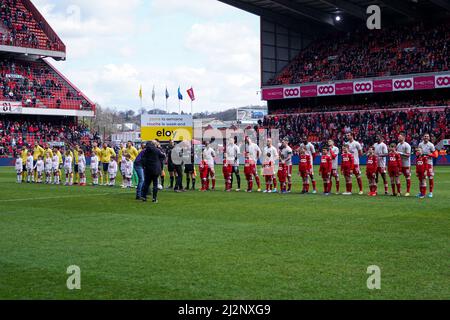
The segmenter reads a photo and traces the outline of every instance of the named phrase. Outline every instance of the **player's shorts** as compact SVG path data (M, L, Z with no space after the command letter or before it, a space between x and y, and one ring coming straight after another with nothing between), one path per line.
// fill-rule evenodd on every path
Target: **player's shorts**
M84 174L86 170L86 167L82 166L79 165L78 168L78 173Z
M45 170L45 174L48 176L51 175L52 171L53 170Z
M36 166L37 160L33 160L33 168Z
M67 174L71 174L73 172L72 169L73 168L64 168L65 173Z
M240 171L239 170L239 166L232 166L232 173L236 173L234 174L239 175Z
M349 177L353 175L352 174L354 173L354 170L347 169L343 169L342 172L342 173L345 177Z
M75 173L79 173L79 165L78 164L74 164L74 171Z
M186 174L191 173L195 172L194 171L194 165L192 164L185 164L185 172Z
M103 171L103 172L107 172L109 168L109 163L102 163Z
M247 177L248 176L252 175L257 176L257 169L256 164L249 164L244 167L244 173Z
M406 177L410 177L411 175L411 168L409 167L402 167L401 171L404 176Z
M429 167L426 172L428 177L430 178L434 177L435 173L434 172L434 167L431 165L429 165Z
M361 175L361 173L360 166L355 164L354 166L353 173L353 174L357 176Z
M168 167L167 165L168 169L168 172L173 172L175 171L175 167L173 163L174 162L168 161Z
M23 171L20 169L21 170L16 170L17 174L22 174Z
M309 175L309 170L305 171L306 170L302 170L300 171L299 172L300 176L304 179L306 179Z
M26 165L23 165L23 172L26 172L27 170Z
M380 174L385 174L386 172L386 167L378 167L377 169L377 173Z
M331 172L329 171L320 171L322 178L325 178L323 177L327 178L331 177Z
M332 169L331 173L331 177L338 178L339 178L339 173L338 169Z
M388 169L389 176L392 177L399 177L400 175L400 170L398 169Z
M277 176L280 183L285 183L287 180L287 174L286 176L283 172L283 174L278 174Z
M111 179L115 179L116 178L116 174L109 173L109 178Z

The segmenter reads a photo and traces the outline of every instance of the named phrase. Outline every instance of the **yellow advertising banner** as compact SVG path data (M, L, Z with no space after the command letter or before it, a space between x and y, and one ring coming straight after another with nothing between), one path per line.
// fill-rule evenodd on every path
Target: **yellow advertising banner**
M141 120L141 137L142 141L158 140L164 142L171 140L178 141L187 140L191 140L193 136L193 118L189 115L142 115Z

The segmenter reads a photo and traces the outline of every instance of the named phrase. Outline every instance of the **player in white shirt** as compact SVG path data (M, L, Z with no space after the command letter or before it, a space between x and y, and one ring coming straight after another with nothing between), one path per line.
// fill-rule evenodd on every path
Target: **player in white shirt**
M354 167L353 174L356 176L359 189L359 195L363 195L364 193L363 191L362 176L360 168L360 163L359 158L363 153L361 144L355 140L354 139L353 133L347 133L347 137L348 141L346 144L349 148L349 152L353 154L354 160Z
M212 189L214 192L216 183L215 170L215 161L216 153L214 149L211 146L209 142L205 142L205 148L203 152L203 159L207 162L208 166L208 175L211 179L212 183Z
M314 160L316 152L314 145L308 141L307 137L303 137L303 143L300 144L300 148L305 148L307 154L310 156L311 160L311 169L309 173L309 177L310 177L312 183L313 191L312 193L315 194L317 193L316 182L314 175Z
M290 193L292 189L292 166L293 168L292 161L293 151L291 147L289 145L289 140L288 138L284 138L280 149L280 155L284 160L284 161L287 166L287 182L288 184L287 193Z
M17 183L22 183L23 164L22 158L20 153L17 153L17 157L15 163L15 168L17 175Z
M407 185L407 191L405 195L406 197L410 196L411 186L411 154L412 150L410 145L406 141L406 134L404 133L400 133L398 138L399 142L397 146L397 152L401 155L402 161L402 174L405 176Z
M275 174L275 169L277 162L279 158L279 154L277 148L275 148L272 144L272 139L268 138L270 139L267 139L267 144L263 151L265 156L265 162L271 162L274 169L273 176L273 187L272 191L273 193L277 193L277 180ZM266 177L269 174L265 174ZM266 183L267 185L267 180Z
M35 172L36 170L37 178L37 183L42 183L43 181L43 177L45 168L45 164L43 159L42 156L39 156L34 167Z
M33 172L34 168L34 160L32 155L29 151L26 162L27 178L27 183L35 182L34 181L34 176Z
M124 185L126 188L130 188L132 187L131 183L131 179L133 174L133 162L131 159L130 153L126 155L125 168L125 181Z
M383 180L385 192L385 196L389 194L389 187L386 174L386 156L387 158L389 152L387 146L384 141L384 137L382 135L378 135L377 138L377 143L375 143L373 147L374 147L375 154L378 160L378 165L376 179L376 183L378 184L379 176L380 174Z
M96 153L94 148L92 151L90 169L91 167L92 185L94 186L98 186L99 182L99 159Z
M73 160L71 154L69 150L68 149L65 153L64 164L64 169L66 178L65 181L65 185L68 186L70 185L71 187L73 184L73 174L72 176L73 168L72 169Z
M114 187L118 170L118 166L117 162L115 158L112 158L109 165L108 169L109 179L109 185L110 187Z
M226 148L225 156L228 164L232 166L231 183L231 187L233 183L233 172L236 177L237 184L237 188L236 191L239 192L241 187L241 179L239 169L239 160L240 150L239 146L237 146L235 138L230 138L228 144Z
M45 163L45 168L46 184L51 184L52 182L52 167L53 169L52 157L51 157L49 152L46 152L44 163Z
M80 186L86 186L86 159L83 151L81 150L79 150L78 163L78 168L80 179Z
M249 185L253 186L253 177L254 177L257 184L258 190L256 191L261 192L261 183L260 178L257 171L257 164L262 154L260 147L255 143L252 142L251 138L247 136L245 140L245 145L247 157L249 161L249 170L248 168L249 173L246 177L248 181L247 181ZM247 191L251 191L251 187L250 189L249 187Z
M338 167L339 167L339 155L340 151L338 147L335 146L335 144L334 140L329 139L328 144L331 153L332 152L335 156L335 157L332 161L332 171L330 181L331 184L333 178L335 179L336 187L336 194L340 194L340 179Z
M434 172L433 157L435 156L436 150L434 144L430 142L430 136L428 133L424 135L423 140L419 145L418 147L421 148L424 155L429 157L427 174L429 181L429 186L430 192L428 195L429 199L433 197L434 185Z
M53 153L52 162L53 180L53 184L59 185L60 183L60 166L59 157L57 153L55 152Z

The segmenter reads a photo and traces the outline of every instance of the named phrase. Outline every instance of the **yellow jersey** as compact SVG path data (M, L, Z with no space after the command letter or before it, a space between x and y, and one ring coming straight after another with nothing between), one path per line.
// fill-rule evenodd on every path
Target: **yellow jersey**
M38 145L34 147L33 152L33 160L38 160L38 157L41 156L43 157L45 153L45 150L41 147Z
M28 156L28 150L23 150L21 153L22 162L25 164Z
M79 151L76 149L73 150L73 155L74 163L77 164L78 164L79 158Z
M51 159L53 156L53 151L49 148L48 147L45 151L45 155L46 154L48 153L50 156Z
M61 152L59 150L56 152L56 156L57 155L59 159L59 163L62 164L63 162L63 158Z
M108 147L109 148L102 148L101 150L101 154L100 158L102 163L108 163L111 161L111 157L116 157L116 154L113 149Z
M122 158L126 152L126 148L121 148L119 151L118 159L120 163L122 160Z
M132 147L126 149L128 154L130 154L130 157L133 162L137 157L139 153L137 149L133 146L130 146Z
M99 162L101 162L101 149L99 147L95 147L94 149L93 147L93 152L95 153L98 158Z

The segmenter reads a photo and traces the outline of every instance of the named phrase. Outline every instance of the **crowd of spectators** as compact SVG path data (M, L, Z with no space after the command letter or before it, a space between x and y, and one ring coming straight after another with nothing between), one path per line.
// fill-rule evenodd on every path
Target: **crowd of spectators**
M87 110L92 108L86 100L81 97L81 93L77 92L65 85L52 71L44 62L37 61L33 62L23 61L15 59L0 59L0 88L1 100L18 101L22 102L25 107L43 107L38 105L38 102L44 99L47 107L64 108L67 103L70 107L75 106L79 109Z
M56 50L63 46L58 39L51 40L44 32L44 21L36 21L31 12L27 10L20 0L0 0L0 12L2 24L2 28L0 30L0 44L5 45L27 47L51 50Z
M75 144L80 144L81 148L88 152L93 141L100 141L100 135L96 132L92 132L84 125L72 123L59 123L31 121L20 121L0 120L0 157L12 156L24 146L32 146L35 142L42 146L46 143L53 144L63 144L67 146L71 146Z
M268 84L274 85L300 83L319 82L359 78L408 74L450 70L450 23L447 21L441 24L429 25L425 24L397 26L370 32L364 29L345 34L341 33L329 35L329 38L314 42L306 48L274 79L270 80Z
M399 132L406 132L410 144L414 147L418 145L424 133L430 133L434 143L450 137L450 130L448 125L450 121L450 107L445 107L437 111L428 111L424 108L414 107L406 111L386 110L374 112L362 110L350 113L324 113L280 115L272 115L265 118L263 124L266 129L280 129L280 137L288 137L293 147L298 147L304 138L320 147L332 138L340 147L345 141L345 134L352 131L355 135L355 139L361 143L365 150L375 143L376 135L382 134L388 142L396 142Z

